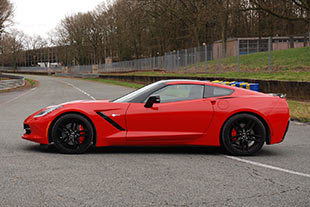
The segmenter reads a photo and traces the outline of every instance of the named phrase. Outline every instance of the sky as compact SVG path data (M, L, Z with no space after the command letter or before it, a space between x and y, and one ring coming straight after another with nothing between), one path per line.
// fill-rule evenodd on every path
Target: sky
M80 12L86 12L95 9L97 5L98 5L106 0L10 0L14 5L14 24L12 27L23 32L28 35L39 35L45 38L48 37L48 33L52 31L60 22L65 16L71 15Z

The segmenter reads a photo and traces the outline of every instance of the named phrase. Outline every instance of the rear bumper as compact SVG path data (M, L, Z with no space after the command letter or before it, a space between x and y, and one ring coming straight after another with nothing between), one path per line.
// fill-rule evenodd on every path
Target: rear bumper
M290 122L289 120L287 124L286 130L283 137L282 138L281 142L283 142L285 138L289 128Z

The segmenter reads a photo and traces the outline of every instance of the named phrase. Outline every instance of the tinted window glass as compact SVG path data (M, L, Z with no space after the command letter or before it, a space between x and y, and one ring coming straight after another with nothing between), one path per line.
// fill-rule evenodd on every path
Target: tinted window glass
M148 95L154 91L156 91L163 86L163 83L159 81L146 86L128 94L117 99L113 100L113 102L120 103L127 103L131 102L138 103L143 102L143 101Z
M206 85L205 88L204 97L206 98L211 97L215 97L231 95L234 91L235 90L220 87L210 86Z
M165 103L172 102L188 100L199 99L203 98L204 85L200 85L181 84L179 84L181 85L169 85L151 94L151 96L160 96L161 103Z

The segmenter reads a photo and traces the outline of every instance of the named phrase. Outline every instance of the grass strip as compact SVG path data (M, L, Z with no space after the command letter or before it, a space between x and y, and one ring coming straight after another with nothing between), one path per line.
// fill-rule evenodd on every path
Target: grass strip
M27 78L24 79L29 82L31 86L31 87L35 85L36 84L35 81Z
M83 80L88 80L100 82L110 84L122 86L132 88L140 88L144 86L144 84L135 83L131 82L120 81L116 80L105 79L91 78L86 78Z
M296 120L302 122L310 122L310 102L306 102L291 100L287 100L289 107L290 111L291 119Z

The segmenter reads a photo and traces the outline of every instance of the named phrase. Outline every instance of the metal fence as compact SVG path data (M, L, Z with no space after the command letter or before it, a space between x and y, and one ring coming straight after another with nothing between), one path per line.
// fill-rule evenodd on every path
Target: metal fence
M189 66L191 66L200 62L204 62L207 60L213 60L213 53L212 46L200 46L202 47L191 48L178 51L167 52L164 56L158 56L149 58L139 59L128 61L117 62L110 64L104 64L98 65L99 72L125 72L134 71L157 70L164 70L170 72L176 72Z
M274 50L289 49L291 43L288 37L268 37L264 38L236 38L227 40L225 57L234 57L232 67L227 69L227 67L223 68L223 42L218 41L210 45L205 45L193 48L168 52L163 56L159 56L128 61L115 62L111 64L89 65L79 65L75 66L51 68L31 67L18 67L17 70L22 71L48 71L72 73L78 74L79 73L92 73L95 71L100 73L117 72L145 71L152 70L163 70L169 72L190 72L194 73L201 72L223 72L224 70L236 71L240 71L241 66L240 61L240 56L260 52L269 51L267 59L268 57L268 70L271 71L271 51ZM301 36L296 36L294 40L294 47L299 47L310 46L310 33L309 37ZM0 68L0 70L7 69L9 68Z
M49 67L16 67L18 68L8 67L0 66L0 71L8 71L10 70L14 71L18 71L35 72L61 72L63 71L65 67L53 67L47 68Z
M93 66L91 65L75 65L77 66L73 66L68 69L71 69L67 72L78 74L79 73L91 73L93 69Z
M111 72L126 72L135 71L158 70L163 70L169 72L191 72L195 73L200 72L223 72L223 57L234 57L233 68L225 68L225 70L236 71L240 71L241 67L240 58L241 56L260 52L268 52L266 64L269 72L271 72L272 55L271 51L276 50L289 49L291 44L288 37L266 37L264 38L237 38L228 40L227 43L226 55L223 54L223 45L221 41L216 42L211 45L205 45L193 48L168 52L163 56L159 56L129 61L117 62L110 64L106 64L98 65L98 71L102 73ZM305 40L304 36L298 36L294 38L294 47L297 48L306 46L310 46L310 34ZM212 61L210 65L208 61Z

